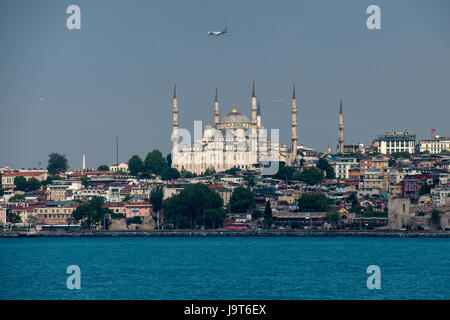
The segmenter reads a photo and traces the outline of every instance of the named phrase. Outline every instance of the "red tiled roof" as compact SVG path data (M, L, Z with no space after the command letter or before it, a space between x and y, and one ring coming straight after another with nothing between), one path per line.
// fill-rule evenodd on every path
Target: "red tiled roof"
M25 172L16 172L4 173L3 176L36 176L41 175L46 173L45 171L37 172L33 171L29 172L27 171L23 171Z

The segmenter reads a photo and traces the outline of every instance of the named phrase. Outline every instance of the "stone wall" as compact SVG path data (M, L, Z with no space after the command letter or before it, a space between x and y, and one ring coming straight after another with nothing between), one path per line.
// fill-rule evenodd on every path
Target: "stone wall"
M151 216L147 217L144 217L141 224L130 224L127 226L125 218L119 219L112 219L112 222L109 228L109 230L114 231L150 231L155 229L156 224L154 220Z
M450 228L450 206L433 206L415 205L411 204L409 199L401 198L394 199L390 199L388 205L388 229L393 230L398 230L401 228L407 228L413 230L436 230L439 228L432 221L431 216L433 210L438 210L441 212L440 227L442 229L446 229Z

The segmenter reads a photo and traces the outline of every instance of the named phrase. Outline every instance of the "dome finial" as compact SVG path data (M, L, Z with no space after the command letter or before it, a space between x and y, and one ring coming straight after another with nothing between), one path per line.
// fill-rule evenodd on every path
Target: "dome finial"
M236 113L237 112L236 107L236 106L234 103L232 113Z

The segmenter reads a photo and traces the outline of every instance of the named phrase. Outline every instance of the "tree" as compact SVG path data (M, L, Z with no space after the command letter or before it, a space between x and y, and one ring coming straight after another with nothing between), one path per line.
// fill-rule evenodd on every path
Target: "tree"
M324 180L324 176L322 172L314 168L305 168L299 173L301 174L296 175L296 178L301 181L309 185L314 185L319 184Z
M81 182L82 184L85 188L89 186L89 179L85 176L84 175L81 179Z
M225 174L234 175L236 175L238 171L239 173L241 170L240 168L233 166L233 167L224 171Z
M145 159L144 164L145 171L151 173L158 175L162 174L162 170L168 166L167 163L163 157L162 153L158 150L157 151L156 149L151 152L148 153Z
M333 168L328 161L324 158L320 158L317 164L317 167L320 169L325 171L326 173L326 178L329 179L334 179L335 177L335 173Z
M25 196L22 194L16 194L10 198L9 201L11 203L24 201L25 200Z
M58 153L50 153L47 168L48 172L52 175L54 175L58 173L63 173L67 171L68 169L68 161L65 155L62 155Z
M252 212L252 218L253 220L257 220L263 217L263 212L262 214L261 210L257 209L254 209Z
M337 212L328 212L326 215L325 220L329 223L333 225L336 225L338 223L339 219L339 213Z
M254 208L255 206L255 198L253 194L249 189L242 187L238 187L234 189L229 202L230 210L231 212L236 213L247 213L250 208Z
M217 223L217 216L224 218L225 214L223 211L223 201L219 194L202 183L199 183L190 185L182 190L178 195L175 195L165 200L163 204L166 223L174 226L177 228L190 228L198 226L203 226L204 222L206 227L216 227L221 226L216 224L212 225L212 223Z
M62 178L58 176L48 176L46 180L45 180L40 183L44 186L46 186L53 183L53 181L58 180L62 180Z
M128 162L128 167L131 175L136 176L140 173L144 171L144 164L141 158L137 155L133 155Z
M424 184L422 185L421 186L419 190L419 196L426 195L424 194L428 194L432 191L431 190L434 186L435 185Z
M104 220L106 214L110 214L113 212L109 209L103 207L104 201L103 197L94 197L86 203L78 207L72 212L72 216L73 220L78 221L82 221L83 225L88 228L101 224Z
M327 211L328 207L332 202L332 200L321 194L322 195L308 194L303 194L297 201L298 206L298 210L302 212L322 212Z
M195 173L194 175L192 172L184 170L183 168L180 173L181 177L186 178L191 178L195 177Z
M21 176L18 176L14 178L14 180L15 190L22 191L27 191L27 181L25 177Z
M41 187L41 183L35 178L31 178L27 180L27 179L22 176L18 176L14 178L15 190L28 192L37 190Z
M0 196L1 198L4 194L4 191L1 187L0 189Z
M407 152L395 152L390 155L396 159L401 158L405 159L409 159L411 155Z
M170 152L168 155L167 153L166 159L167 165L170 167L172 163L172 155Z
M163 204L163 200L164 192L162 185L158 185L154 188L153 188L150 194L150 201L152 205L153 209L153 211L158 214L157 215L158 219L157 218L158 228L159 226L159 213L162 208Z
M434 208L431 212L431 220L434 225L435 225L437 229L440 229L441 227L441 212L439 210L435 209Z
M211 168L207 168L202 175L205 176L211 176L216 174L216 172L214 168L210 167Z
M253 175L248 175L247 180L246 178L247 182L247 186L250 190L251 189L255 186L255 183L256 185L255 180Z
M169 167L167 167L163 169L161 173L161 179L164 180L174 180L180 178L180 174L177 169Z
M265 206L264 215L263 213L264 221L264 227L267 228L271 228L273 221L272 212L271 208L270 203L269 201L266 201Z
M27 191L33 191L37 190L41 188L41 183L35 178L29 178L27 182Z
M22 222L21 216L19 214L12 211L7 211L7 222L13 223L14 224Z
M101 165L96 169L99 171L109 171L109 167L106 165Z
M293 167L287 166L286 166L284 162L279 162L279 167L277 172L273 177L274 179L278 179L287 181L288 180L292 180L295 170Z

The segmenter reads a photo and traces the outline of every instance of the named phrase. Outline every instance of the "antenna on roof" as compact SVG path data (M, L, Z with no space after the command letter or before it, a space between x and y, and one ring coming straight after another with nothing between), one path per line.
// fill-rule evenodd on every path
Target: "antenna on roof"
M116 163L118 166L119 162L119 144L118 135L116 138Z

